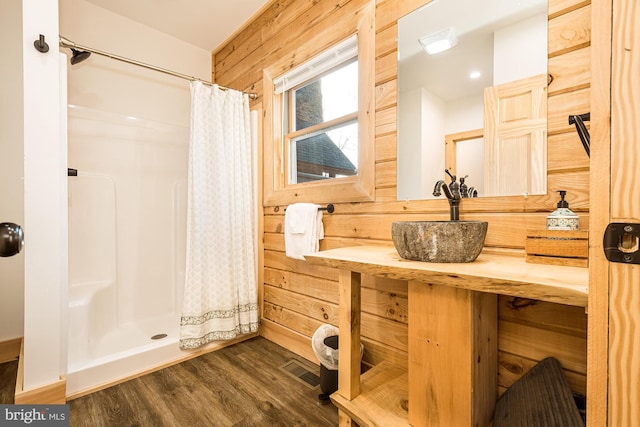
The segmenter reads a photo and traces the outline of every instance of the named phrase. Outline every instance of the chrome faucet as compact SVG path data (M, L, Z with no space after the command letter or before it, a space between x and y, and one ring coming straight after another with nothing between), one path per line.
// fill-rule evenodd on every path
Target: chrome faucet
M437 181L432 194L437 197L441 195L443 190L449 202L450 208L450 221L459 221L459 206L461 198L460 189L460 184L458 184L456 176L451 174L449 170L445 168L445 171L452 181L447 187L445 180Z

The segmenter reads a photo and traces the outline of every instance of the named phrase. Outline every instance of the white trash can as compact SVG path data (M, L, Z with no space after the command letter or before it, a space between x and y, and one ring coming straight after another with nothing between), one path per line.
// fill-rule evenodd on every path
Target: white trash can
M330 399L330 395L338 389L338 370L339 338L338 340L339 330L335 326L328 324L322 324L315 332L312 337L312 348L320 363L320 386L322 393L317 397L323 402L328 402ZM363 353L364 346L361 345L361 360Z

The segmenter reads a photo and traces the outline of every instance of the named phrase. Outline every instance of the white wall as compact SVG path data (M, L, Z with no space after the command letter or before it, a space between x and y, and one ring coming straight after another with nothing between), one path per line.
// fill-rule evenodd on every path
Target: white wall
M57 381L62 373L61 348L64 344L61 308L64 295L62 283L64 279L65 259L60 224L66 223L63 219L62 163L59 93L59 63L56 43L58 31L57 22L57 5L53 2L43 2L36 0L9 0L4 2L0 22L0 46L8 59L2 68L0 110L0 141L2 145L1 192L0 214L3 221L9 220L23 225L25 232L25 248L20 256L0 261L0 341L23 336L25 349L23 385L26 390ZM37 52L32 44L42 33L52 49L47 53Z
M188 125L190 113L190 93L188 81L93 54L85 61L68 68L68 100L70 104L168 123ZM114 13L83 0L60 0L60 33L76 43L166 69L209 81L211 80L211 53ZM70 54L69 49L62 49L65 53Z
M400 93L399 98L403 101L399 104L402 109L402 114L398 114L398 140L402 140L403 144L398 144L397 169L397 184L398 191L397 196L398 200L411 200L419 197L420 193L419 185L421 178L422 137L421 132L422 110L421 106L422 100L422 87L414 90Z
M446 115L446 105L444 101L427 90L422 90L422 118L421 122L422 132L422 175L420 199L427 198L433 198L433 190L437 181L442 180L445 176L445 158L444 127Z
M444 134L457 133L474 129L481 129L484 125L484 97L482 93L477 95L448 102L446 106L446 112L444 126Z
M64 295L65 260L64 245L66 238L66 220L63 203L65 196L64 175L65 141L61 140L62 129L61 124L59 53L55 47L58 33L57 2L43 2L39 0L22 0L23 31L24 133L24 221L25 235L24 320L24 391L59 381L61 372L62 347L66 341L62 329L62 306ZM33 43L39 34L44 34L50 46L49 52L41 53L34 49Z
M441 144L437 141L442 140L445 110L445 105L442 100L423 88L419 88L414 90L400 93L401 100L402 114L399 114L398 139L404 142L398 145L398 159L397 172L398 190L397 199L402 200L409 200L433 197L432 193L436 181L444 177L444 143Z
M0 70L0 142L0 222L12 222L24 225L23 173L23 122L22 30L22 0L3 0L0 16L0 50L4 56L3 64ZM21 254L10 258L0 258L0 342L23 336L24 296L24 251Z
M499 30L494 33L494 85L510 82L535 75L547 73L547 14L543 13Z
M478 195L481 196L487 195L484 192L484 138L478 138L471 140L461 141L456 144L456 156L458 177L461 178L467 176L465 183L469 188L473 187L478 191Z
M484 126L484 96L482 94L475 96L449 102L447 106L444 135L477 129L482 129ZM470 187L475 187L478 191L479 195L483 195L484 152L483 139L481 138L470 141L458 142L456 145L456 153L457 171L458 177L469 176L465 183Z

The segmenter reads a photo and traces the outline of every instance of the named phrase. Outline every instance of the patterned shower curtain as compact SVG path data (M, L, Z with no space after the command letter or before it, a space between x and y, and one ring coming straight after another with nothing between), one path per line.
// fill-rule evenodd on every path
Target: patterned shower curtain
M217 340L230 340L238 335L258 331L258 320L256 261L256 219L254 178L255 168L252 163L252 146L248 97L240 91L219 89L217 85L207 86L199 82L191 82L191 128L188 185L186 277L180 338L180 348L193 349Z

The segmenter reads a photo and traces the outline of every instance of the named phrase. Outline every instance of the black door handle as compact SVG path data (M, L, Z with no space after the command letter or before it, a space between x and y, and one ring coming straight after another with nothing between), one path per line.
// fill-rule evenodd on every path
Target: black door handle
M5 222L0 224L0 257L9 257L17 254L22 250L24 243L24 234L21 226L14 223Z

